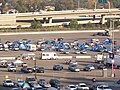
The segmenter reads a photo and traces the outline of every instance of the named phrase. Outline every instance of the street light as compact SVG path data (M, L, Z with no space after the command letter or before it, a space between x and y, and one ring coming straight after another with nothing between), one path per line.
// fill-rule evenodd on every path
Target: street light
M110 18L110 23L111 35L112 42L111 47L111 53L109 54L109 58L113 60L111 61L112 63L112 75L110 76L114 77L114 53L115 55L114 50L114 20L111 20Z

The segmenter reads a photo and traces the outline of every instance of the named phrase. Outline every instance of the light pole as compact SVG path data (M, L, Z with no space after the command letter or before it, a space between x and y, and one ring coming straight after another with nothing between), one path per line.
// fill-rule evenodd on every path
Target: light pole
M34 76L35 74L35 79L37 79L36 70L37 69L36 66L36 60L34 56L33 59L35 68L35 72Z
M78 1L78 11L79 9L79 0Z
M112 75L110 76L114 77L114 53L115 55L114 50L114 20L111 20L110 18L110 23L111 35L112 44L111 45L111 51L110 58L112 59L111 63L112 61Z

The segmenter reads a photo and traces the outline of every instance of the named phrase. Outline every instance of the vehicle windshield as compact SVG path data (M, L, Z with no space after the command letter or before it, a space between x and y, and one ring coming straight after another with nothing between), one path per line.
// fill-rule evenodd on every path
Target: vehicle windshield
M75 88L75 86L70 86L70 88Z
M86 85L79 85L82 87L86 87Z
M12 81L10 80L5 81L8 83L12 83Z
M29 81L36 81L35 78L28 78Z
M110 88L106 86L107 87L103 87L103 89L110 89Z
M18 83L22 83L25 82L21 80L19 81L18 82Z

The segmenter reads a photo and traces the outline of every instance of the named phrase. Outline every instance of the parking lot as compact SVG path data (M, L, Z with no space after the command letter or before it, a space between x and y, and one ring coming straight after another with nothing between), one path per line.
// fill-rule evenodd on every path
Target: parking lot
M55 78L58 79L66 86L70 84L77 84L80 82L84 82L88 84L89 87L92 83L92 78L96 78L98 80L96 81L109 82L109 84L113 89L114 90L119 90L120 86L112 83L116 82L115 81L119 79L120 74L120 70L118 69L115 70L116 77L115 78L111 78L111 71L110 67L107 71L108 73L108 77L106 78L103 77L103 70L94 70L89 72L85 71L76 72L72 72L69 70L68 69L68 65L66 64L65 63L66 60L70 60L68 59L50 60L40 60L39 57L39 53L42 51L38 51L34 52L37 58L36 61L38 63L36 64L45 68L45 73L37 73L37 79L43 78L47 80L48 82L51 78ZM26 39L30 40L33 42L34 42L40 39L51 40L52 40L55 38L57 38L64 37L64 41L69 42L76 40L77 40L81 43L88 41L91 38L99 38L101 42L102 41L105 40L106 36L92 36L93 33L69 33L65 34L52 34L34 35L26 35L8 36L0 36L1 42L12 41ZM34 73L23 73L20 71L20 67L17 67L17 71L15 72L8 72L6 68L0 68L0 73L1 71L0 77L1 77L0 81L1 85L6 76L7 76L13 80L15 81L17 78L21 78L25 80L26 77L29 76L33 76L36 74ZM94 62L95 58L84 58L80 59L72 58L78 62L78 66L80 69L83 68L89 64L94 64ZM20 51L0 51L0 57L8 57L6 56L12 57L16 57L22 53L28 53L28 51L24 51L22 50ZM56 64L59 64L63 66L63 70L59 71L54 71L52 66ZM33 64L36 63L32 60L25 60L22 62L26 62L30 68L31 67L35 65ZM120 44L120 36L119 38L120 32L116 32L118 33L115 33L115 39L117 42L119 46ZM89 51L88 51L88 53L84 55L94 56L93 57L97 54L97 52ZM71 56L76 56L72 50L68 55ZM61 56L65 55L67 55L60 52L56 52ZM3 90L7 90L5 89L0 89ZM104 54L107 55L107 53ZM82 56L82 55L83 54L79 55ZM3 88L2 86L1 88Z

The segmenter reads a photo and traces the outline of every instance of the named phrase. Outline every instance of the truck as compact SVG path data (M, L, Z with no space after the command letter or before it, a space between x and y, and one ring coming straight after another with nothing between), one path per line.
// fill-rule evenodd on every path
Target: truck
M40 59L47 60L51 60L52 59L56 60L58 57L57 53L55 52L41 52L40 55Z
M108 66L112 66L112 62L114 64L115 68L119 68L120 70L120 55L114 55L114 59L109 58L109 54L108 56L104 62L104 64L106 64Z
M106 57L106 55L105 57L102 53L98 53L95 57L96 58L95 62L98 63L103 63Z

